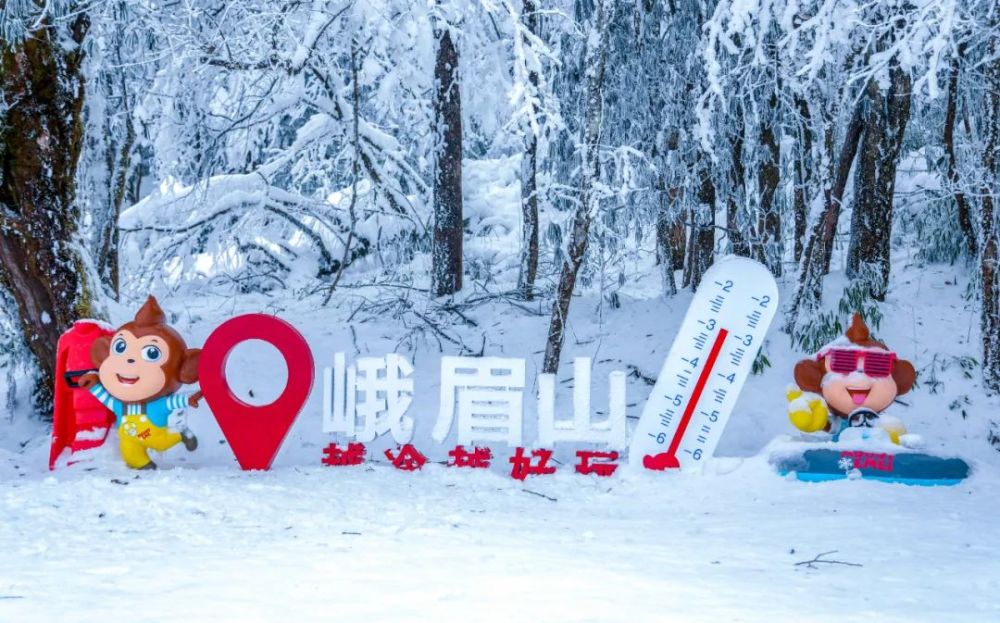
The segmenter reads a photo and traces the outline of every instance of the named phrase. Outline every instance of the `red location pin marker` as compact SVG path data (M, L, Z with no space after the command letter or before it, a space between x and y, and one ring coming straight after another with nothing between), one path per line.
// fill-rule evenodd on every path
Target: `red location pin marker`
M225 321L208 337L201 352L199 366L199 378L201 390L223 433L243 470L269 469L283 441L310 394L314 376L314 363L310 349L302 335L290 324L278 318L262 314L247 314ZM251 339L261 340L274 346L284 358L288 372L287 384L281 395L269 405L255 406L243 402L231 390L225 376L226 362L230 353L236 345Z

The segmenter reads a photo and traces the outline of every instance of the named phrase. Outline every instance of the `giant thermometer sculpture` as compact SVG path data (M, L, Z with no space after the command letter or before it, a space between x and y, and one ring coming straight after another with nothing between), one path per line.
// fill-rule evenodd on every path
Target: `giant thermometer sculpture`
M644 409L632 440L629 453L629 464L655 470L696 467L712 456L777 309L778 295L776 283L766 267L747 258L729 257L716 263L706 272L690 306Z

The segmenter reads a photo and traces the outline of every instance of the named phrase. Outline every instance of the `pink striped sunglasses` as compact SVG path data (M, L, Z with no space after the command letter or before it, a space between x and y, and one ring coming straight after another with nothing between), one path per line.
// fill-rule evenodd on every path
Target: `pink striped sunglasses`
M897 356L895 352L867 350L832 348L816 356L819 361L826 357L829 361L830 370L836 373L847 374L858 370L858 363L859 359L863 360L863 371L866 375L878 378L891 376Z

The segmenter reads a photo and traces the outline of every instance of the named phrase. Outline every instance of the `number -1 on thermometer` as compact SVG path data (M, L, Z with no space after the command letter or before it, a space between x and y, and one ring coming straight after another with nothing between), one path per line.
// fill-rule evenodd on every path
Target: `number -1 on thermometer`
M629 449L629 464L655 470L697 467L713 454L741 390L776 312L778 301L777 285L767 268L755 261L739 257L729 257L715 263L704 275L642 413Z

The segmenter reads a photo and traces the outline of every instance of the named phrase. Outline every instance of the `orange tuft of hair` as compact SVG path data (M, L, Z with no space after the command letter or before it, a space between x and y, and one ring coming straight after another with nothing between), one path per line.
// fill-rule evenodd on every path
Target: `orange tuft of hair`
M874 347L888 350L885 344L872 339L870 330L859 312L855 312L852 317L851 323L845 334L849 341L859 346L869 348Z
M166 316L155 298L151 294L146 301L136 314L133 322L136 327L147 327L166 324Z

